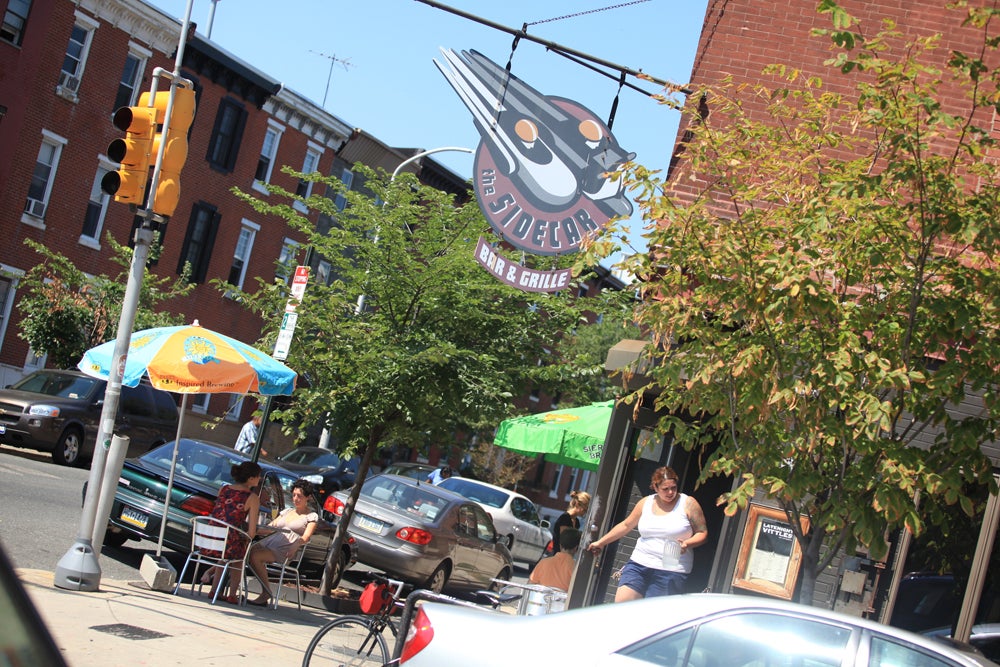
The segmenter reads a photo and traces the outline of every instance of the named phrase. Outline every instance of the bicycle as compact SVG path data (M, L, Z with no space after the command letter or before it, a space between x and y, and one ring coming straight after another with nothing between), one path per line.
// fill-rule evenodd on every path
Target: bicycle
M367 582L365 588L368 600L374 598L372 613L346 615L331 621L319 629L307 647L301 667L321 667L325 665L335 665L339 667L385 667L397 663L399 658L390 659L390 651L384 633L387 628L391 631L393 642L398 642L400 630L390 618L398 610L403 609L402 621L405 626L408 622L413 605L421 598L461 605L482 606L429 591L419 590L413 592L404 600L400 598L404 583L376 573L368 573L365 578ZM476 598L495 609L501 605L520 599L520 595L502 594L492 591L476 591Z

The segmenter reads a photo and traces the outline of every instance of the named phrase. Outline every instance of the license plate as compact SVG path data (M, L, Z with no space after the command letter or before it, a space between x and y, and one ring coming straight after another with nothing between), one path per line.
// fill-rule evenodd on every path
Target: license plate
M380 533L383 527L383 522L361 515L356 515L356 524L358 528L375 533Z
M5 434L6 430L6 428L4 425L0 425L0 435L1 435Z
M124 522L135 526L141 529L145 529L148 523L149 517L143 513L128 507L123 507L120 518Z

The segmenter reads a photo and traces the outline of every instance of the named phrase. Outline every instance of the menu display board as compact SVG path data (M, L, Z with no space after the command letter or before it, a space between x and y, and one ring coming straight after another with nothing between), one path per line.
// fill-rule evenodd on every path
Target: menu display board
M801 549L784 511L751 503L734 575L733 586L789 600L793 595L799 572L801 557ZM808 530L808 519L802 518L803 531Z

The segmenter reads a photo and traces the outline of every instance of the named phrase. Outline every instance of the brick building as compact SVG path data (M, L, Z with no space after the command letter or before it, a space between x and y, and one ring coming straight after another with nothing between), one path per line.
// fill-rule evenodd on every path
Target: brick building
M148 91L154 67L173 70L181 23L140 0L12 0L5 3L0 41L0 232L7 241L0 258L0 384L6 385L44 364L18 336L18 277L37 263L39 257L21 242L28 237L68 257L85 273L117 275L104 235L111 234L119 243L130 243L133 217L126 205L117 203L99 189L102 176L118 167L106 154L108 143L122 135L110 122L115 108L136 104L140 92ZM191 262L196 288L190 297L166 306L190 320L245 341L257 340L262 322L207 283L212 279L226 279L238 286L249 285L255 276L277 276L277 261L303 261L302 240L284 225L277 229L230 193L233 186L266 198L262 183L272 183L307 196L313 185L297 182L279 170L284 164L300 171L339 175L346 183L356 162L391 170L420 150L392 148L340 119L196 33L192 25L180 73L194 83L198 108L189 135L189 153L182 178L180 203L168 224L160 229L164 250L152 272L175 277L185 262ZM229 442L255 405L243 405L239 395L193 396L192 411L224 418L211 438ZM466 181L427 157L406 167L428 182L450 192L467 193ZM313 269L322 273L322 258L316 258ZM318 223L317 212L300 210ZM200 420L188 419L194 430Z
M766 66L777 64L801 70L800 82L812 76L822 78L824 90L854 98L858 75L843 75L824 62L831 58L830 39L811 35L813 28L831 28L830 16L819 14L814 0L795 0L785 3L754 2L750 0L715 0L708 5L690 80L691 88L721 83L728 78L735 84L778 86L780 77L763 73ZM740 592L733 585L741 544L750 523L746 512L726 518L713 500L730 487L729 481L716 478L695 490L701 465L694 455L678 450L666 440L638 449L639 441L648 436L659 415L645 408L633 414L633 405L616 410L604 457L613 461L598 472L597 495L605 499L606 507L593 516L598 536L623 517L647 491L651 471L661 465L671 465L681 476L682 490L699 498L708 520L710 541L698 549L688 591L710 588L714 592ZM870 560L865 553L841 554L816 582L815 604L887 621L895 591L889 584L906 567L902 559L881 563ZM983 30L959 24L955 12L932 0L843 0L838 3L868 31L875 32L884 18L894 20L900 31L907 35L943 33L937 51L941 68L953 50L980 54ZM635 539L623 539L615 558L601 564L597 574L576 580L570 605L612 599L614 588L610 575L626 561ZM670 196L679 201L705 195L704 186L687 169L684 152L685 126L681 124L665 186ZM620 369L638 358L642 341L625 341L609 354L608 369ZM959 113L968 108L968 101L945 86L939 100L944 110ZM955 408L955 414L974 415L981 406L974 395ZM749 116L764 120L763 108L747 95L745 108ZM1000 446L995 442L983 446L996 465L1000 459ZM984 127L995 127L994 111L988 109L979 120ZM704 104L703 112L711 113L711 101L689 99L689 105ZM925 435L929 444L936 432L930 428ZM583 565L593 564L585 555Z

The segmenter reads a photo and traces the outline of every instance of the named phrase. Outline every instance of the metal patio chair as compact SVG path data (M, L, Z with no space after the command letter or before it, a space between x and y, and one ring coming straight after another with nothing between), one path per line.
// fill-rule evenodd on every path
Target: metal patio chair
M191 550L185 562L175 587L174 594L178 593L189 565L193 563L194 567L191 582L191 590L194 595L196 586L199 595L204 584L199 577L199 569L202 565L221 568L219 583L212 598L212 605L216 602L219 592L224 586L229 568L235 566L242 567L245 579L246 563L246 556L234 559L227 559L224 555L228 544L240 535L248 546L251 539L246 532L222 520L207 516L192 517L192 541ZM241 590L232 593L239 595L243 599Z

